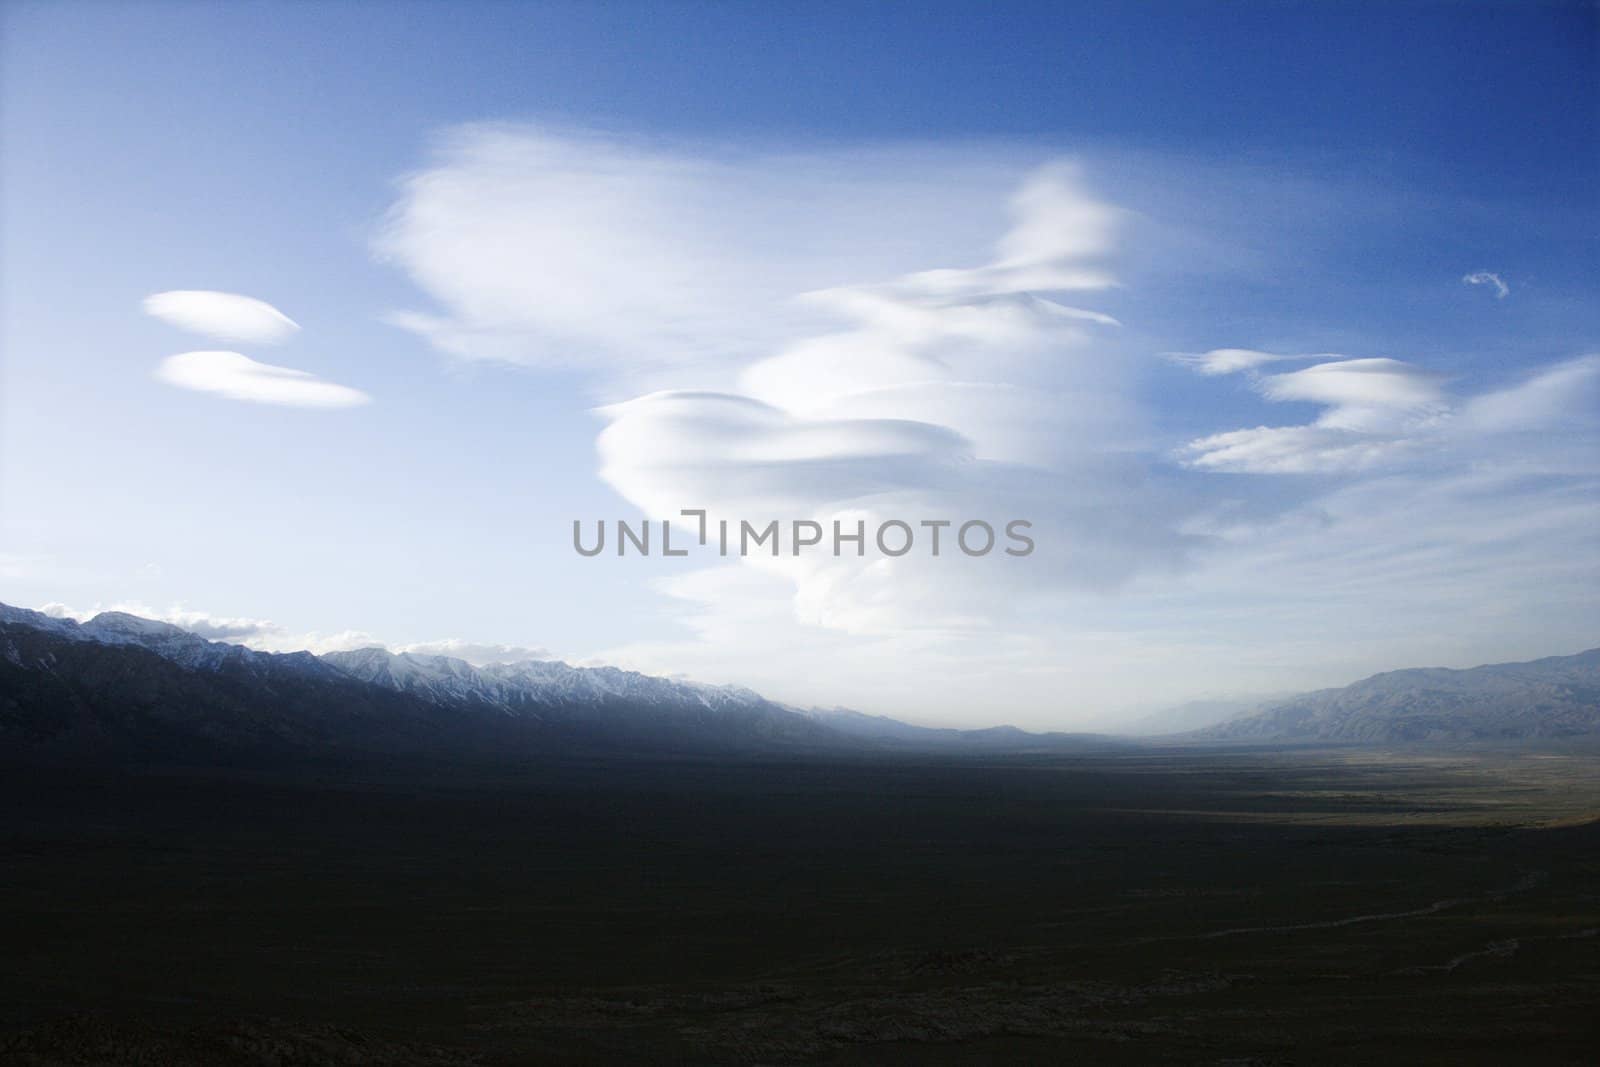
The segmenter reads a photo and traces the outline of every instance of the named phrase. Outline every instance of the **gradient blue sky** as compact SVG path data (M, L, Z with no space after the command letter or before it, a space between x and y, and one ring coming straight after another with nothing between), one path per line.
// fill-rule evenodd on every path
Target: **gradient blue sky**
M0 78L0 600L81 611L124 604L193 620L224 618L265 647L454 640L517 645L927 720L1084 726L1178 699L1339 683L1375 669L1576 652L1600 634L1595 432L1600 151L1596 8L1577 4L1047 4L967 5L11 3L5 6ZM1018 496L1063 522L1049 549L1007 571L915 572L876 585L871 606L838 592L852 577L761 573L708 560L578 560L569 545L572 518L637 517L661 484L644 456L623 454L602 478L596 407L660 388L740 390L752 365L813 335L767 306L790 275L837 287L886 282L915 270L977 266L1007 230L1007 198L1057 158L1078 167L1068 200L1116 213L1115 286L1065 300L1119 319L1114 340L1072 355L1112 371L1028 371L1065 430ZM411 177L488 183L551 154L648 176L683 165L698 175L685 196L731 205L682 264L671 228L600 234L573 285L606 290L559 338L515 336L515 356L451 353L393 322L395 311L440 314L449 301L421 279L451 235L391 228L428 194ZM1403 362L1392 382L1432 391L1423 405L1355 409L1372 460L1297 459L1303 470L1266 470L1255 459L1196 464L1212 434L1314 424L1330 407L1289 374L1317 360L1207 376L1166 355L1229 348ZM516 174L478 206L453 199L435 223L492 235L503 211L518 248L476 256L461 285L553 304L540 279L567 277L551 248L592 248L563 218L605 218L583 182L533 186ZM170 387L153 375L165 356L228 347L370 393L371 405L335 411L252 404ZM146 295L172 289L222 290L269 300L304 328L283 346L223 345L142 314ZM694 272L705 266L704 350L678 357L650 264L676 278L665 297L694 300ZM650 194L676 227L701 219L673 186ZM1095 413L1127 410L1127 433L1088 434ZM1495 271L1510 292L1461 279ZM942 504L981 505L947 484Z

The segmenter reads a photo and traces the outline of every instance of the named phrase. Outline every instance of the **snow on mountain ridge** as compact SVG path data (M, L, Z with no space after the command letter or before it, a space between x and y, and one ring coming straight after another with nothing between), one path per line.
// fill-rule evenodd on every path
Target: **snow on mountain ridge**
M66 636L77 637L78 623L71 619L61 618L36 611L0 603L0 623L15 623Z
M377 646L353 651L327 653L321 659L357 678L439 701L472 699L512 712L524 710L528 703L592 703L613 699L680 706L691 703L714 710L732 706L767 702L760 695L748 689L666 679L613 667L576 667L556 660L532 660L476 666L455 657L407 652L393 653Z
M207 639L177 625L117 611L102 612L81 623L69 618L60 618L0 603L0 623L18 623L72 640L107 645L134 645L155 653L186 668L215 671L227 664L255 670L268 662L286 663L304 671L319 672L330 669L309 653L301 652L281 654L256 651L245 646Z
M330 671L444 704L466 701L487 705L515 715L536 715L539 705L583 706L611 702L628 702L680 710L720 711L761 706L779 707L748 688L658 677L611 666L577 667L555 659L528 659L477 666L457 657L421 652L395 652L376 646L315 656L309 652L267 653L237 644L204 638L178 625L118 611L103 612L82 623L0 603L0 622L15 622L72 639L110 645L137 645L189 669L216 670L227 664L255 670L269 663L288 663L315 673Z
M108 635L125 635L131 638L169 638L174 637L199 639L197 635L174 624L162 621L144 618L120 611L105 611L98 614L80 625L87 631Z

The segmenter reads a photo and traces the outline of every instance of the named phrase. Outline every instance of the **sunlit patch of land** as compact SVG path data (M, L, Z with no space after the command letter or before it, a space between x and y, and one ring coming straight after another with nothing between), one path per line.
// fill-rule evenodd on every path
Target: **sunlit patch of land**
M1600 819L1600 752L1577 755L1483 746L1440 754L1399 750L1342 749L1298 751L1287 757L1265 753L1220 758L1213 772L1220 785L1213 795L1215 806L1186 809L1128 809L1158 815L1235 822L1272 822L1311 825L1390 826L1412 825L1537 827L1578 825ZM1219 783L1228 775L1262 773L1252 765L1259 759L1267 767L1292 766L1299 788L1271 790L1224 788Z

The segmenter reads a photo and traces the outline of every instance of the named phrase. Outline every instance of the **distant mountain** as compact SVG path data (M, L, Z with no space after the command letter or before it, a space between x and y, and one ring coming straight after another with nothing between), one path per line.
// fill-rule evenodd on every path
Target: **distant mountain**
M1089 734L1032 733L1008 726L977 730L924 727L842 708L801 710L771 701L750 690L656 677L610 667L582 668L544 659L476 666L458 658L369 648L317 657L307 652L276 654L209 640L174 625L111 611L82 623L0 604L0 758L256 761L321 755L519 760L543 752L634 750L651 752L908 751L975 753L1077 751L1125 742ZM1600 653L1599 649L1578 655L1465 670L1421 669L1384 673L1354 684L1272 702L1257 712L1180 736L1202 741L1356 742L1522 740L1600 733ZM1217 707L1196 705L1194 714L1219 714Z
M1234 719L1257 710L1264 705L1286 699L1291 693L1269 698L1194 700L1157 711L1133 720L1116 731L1120 736L1143 737L1194 731Z
M558 661L531 660L478 667L450 656L389 652L379 647L327 654L321 659L354 679L410 696L441 708L469 706L516 719L533 720L562 735L614 742L660 746L692 743L727 746L838 745L844 738L805 716L743 688L671 680L610 667L577 668Z
M1056 732L1034 733L1011 726L1001 726L977 729L962 729L918 726L884 716L871 715L845 708L812 708L802 713L844 735L883 746L961 752L1008 752L1076 750L1097 746L1116 745L1116 740L1105 735Z
M632 749L653 752L877 749L988 752L1076 748L1093 739L1067 734L1033 734L1010 727L963 731L921 727L843 709L804 711L773 702L748 689L667 679L609 667L584 668L542 659L475 666L460 658L368 648L316 657L308 652L273 654L203 638L176 625L109 611L82 623L0 604L0 758L256 761L319 755L516 759L542 752Z
M279 670L327 679L343 675L310 652L274 653L259 652L240 645L208 640L178 626L117 611L102 612L84 623L48 616L42 613L0 604L0 624L19 625L74 641L103 645L144 648L186 669L212 671L231 666L250 672Z
M415 754L485 745L489 739L464 730L423 703L362 684L305 653L279 656L242 649L195 649L160 629L149 632L151 643L178 658L145 647L125 625L82 626L54 619L38 626L12 608L0 610L0 757L106 761L251 762L315 753Z
M82 624L0 604L0 741L8 750L69 756L267 758L297 753L468 755L498 754L507 757L550 749L634 747L655 751L836 747L850 740L813 720L744 689L673 681L611 668L579 668L541 660L479 668L452 657L390 653L378 647L317 657L309 653L273 654L205 639L169 624L109 611Z
M1329 741L1373 743L1550 739L1600 733L1600 648L1574 655L1456 670L1437 668L1406 669L1379 674L1342 688L1317 691L1274 703L1254 713L1188 735L1199 740Z
M612 667L579 668L555 660L532 660L476 666L460 659L437 654L391 653L378 646L358 650L325 654L321 660L358 679L424 697L437 703L471 699L514 713L533 707L592 706L611 700L624 700L665 707L722 709L769 704L757 693L740 687L715 686L651 676Z

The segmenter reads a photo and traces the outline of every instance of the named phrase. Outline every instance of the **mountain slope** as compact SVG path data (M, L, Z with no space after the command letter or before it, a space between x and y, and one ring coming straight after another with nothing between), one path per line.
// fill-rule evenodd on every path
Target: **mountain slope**
M185 668L215 671L229 664L250 671L280 669L330 679L339 673L308 652L265 653L234 644L208 640L172 624L115 611L102 612L84 623L48 616L42 613L0 604L0 622L18 625L73 641L104 645L140 647Z
M1190 734L1197 739L1366 742L1521 740L1548 739L1600 733L1600 648L1574 655L1456 670L1440 668L1407 669L1379 674L1341 688L1317 691L1274 703L1256 713Z
M608 667L579 668L555 661L526 661L477 667L453 657L389 652L378 647L325 655L323 659L351 677L444 707L467 702L513 717L537 720L555 732L618 743L672 745L691 740L728 746L837 745L844 739L837 733L748 689L671 680Z
M0 604L0 755L26 754L106 758L247 759L316 754L397 754L515 758L548 750L625 747L662 751L834 747L850 743L843 735L743 688L702 686L607 668L581 668L541 661L478 668L458 659L367 649L320 658L307 653L273 654L204 639L175 626L120 613L104 613L82 624Z
M130 641L101 642L58 628L38 629L13 621L0 621L0 755L68 759L253 762L296 755L349 753L396 754L483 747L488 738L445 717L429 705L357 682L315 661L253 653L247 658L219 654L208 668L190 667Z

